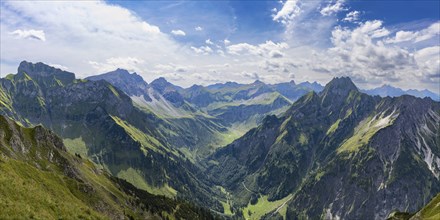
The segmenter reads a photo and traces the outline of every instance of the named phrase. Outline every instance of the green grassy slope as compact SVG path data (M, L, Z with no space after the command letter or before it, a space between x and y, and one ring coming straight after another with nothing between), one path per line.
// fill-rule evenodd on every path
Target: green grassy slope
M437 196L432 199L430 203L429 203L412 217L411 219L414 220L435 220L440 219L440 194L437 195Z
M209 212L184 202L171 199L161 196L155 196L144 191L137 189L126 181L112 177L103 170L96 168L93 163L78 156L73 156L68 153L61 140L56 135L40 126L33 128L24 128L3 116L0 117L0 219L19 219L23 218L46 219L123 219L127 218L144 219L158 219L165 217L172 219L208 219L213 217Z

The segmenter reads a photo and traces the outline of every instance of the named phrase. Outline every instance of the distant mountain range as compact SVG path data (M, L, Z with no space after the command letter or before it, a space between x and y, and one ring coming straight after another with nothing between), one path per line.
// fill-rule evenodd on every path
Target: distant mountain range
M56 218L60 217L103 218L224 219L383 219L436 218L440 212L440 102L405 94L392 97L402 91L388 86L361 92L349 77L335 78L324 87L315 82L266 84L258 80L247 85L231 82L185 88L174 85L161 77L147 84L139 75L121 69L84 79L76 79L73 73L54 68L42 63L33 63L22 61L16 73L0 79L0 198L8 203L0 203L0 218L13 217ZM425 91L405 91L424 96L431 93Z
M362 92L364 92L370 95L378 95L382 97L388 97L386 96L392 97L396 97L404 95L410 95L421 98L428 97L434 100L439 101L440 101L440 95L436 93L430 91L426 89L422 90L414 90L416 89L404 90L388 85L384 85L382 86L374 89L366 90L362 90ZM440 86L439 89L440 91Z
M137 96L144 95L147 101L151 101L147 94L140 94L149 85L140 76L135 73L130 74L128 71L121 69L117 69L117 70L99 75L87 77L86 79L93 80L105 80L121 89L128 94ZM267 85L287 98L292 101L295 101L303 95L310 91L320 92L325 87L316 82L311 83L309 82L304 82L297 84L293 80L289 82ZM372 89L360 90L363 92L370 95L378 95L382 97L396 97L404 95L410 95L422 98L427 97L440 102L440 94L431 91L426 89L422 90L413 89L405 90L385 84L380 87ZM203 88L209 91L217 91L225 89L239 88L247 84L241 84L234 82L228 82L226 83L219 83L206 86L195 85L187 89L184 89L178 86L172 85L170 82L169 85L181 92L184 91L199 90ZM153 81L153 82L158 83L158 81L166 81L163 77ZM265 84L258 80L252 84ZM199 100L199 102L203 102L203 100Z

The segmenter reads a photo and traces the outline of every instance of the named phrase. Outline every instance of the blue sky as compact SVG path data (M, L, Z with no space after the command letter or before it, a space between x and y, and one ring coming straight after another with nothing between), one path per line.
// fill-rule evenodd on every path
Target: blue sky
M440 1L420 1L322 0L286 0L280 1L66 1L57 2L27 1L1 1L1 75L15 71L20 60L39 61L74 72L80 77L101 73L120 67L139 73L148 82L161 75L174 83L185 86L231 81L247 83L258 79L268 83L291 81L315 81L325 83L335 76L350 76L360 88L370 88L388 84L403 88L430 89L440 94Z
M136 13L144 19L160 27L165 32L169 32L175 29L182 29L188 37L177 39L184 42L188 42L196 44L203 44L206 39L210 39L216 41L221 41L228 39L238 42L259 43L271 40L283 31L283 27L277 23L273 22L271 8L280 7L280 3L276 1L154 1L150 2L140 1L109 1L109 3L116 4L128 8ZM196 31L194 27L202 27L203 31Z

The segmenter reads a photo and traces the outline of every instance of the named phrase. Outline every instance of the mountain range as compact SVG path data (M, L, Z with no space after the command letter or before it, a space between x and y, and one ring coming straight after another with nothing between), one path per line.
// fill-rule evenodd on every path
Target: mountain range
M38 218L54 218L76 215L86 218L144 218L209 219L215 218L250 219L384 219L435 218L440 215L438 194L440 190L440 104L434 93L397 90L387 86L362 92L348 77L335 78L324 86L314 83L294 83L266 84L258 80L247 85L231 82L185 88L174 85L161 77L147 84L138 74L121 69L79 80L74 74L44 64L23 61L16 72L0 79L0 150L1 186L0 195L6 199L0 206L13 216L25 215ZM56 195L53 199L38 204L37 198L49 198ZM64 197L72 204L72 209L65 208ZM23 206L33 207L22 212Z
M392 97L396 97L404 95L410 95L421 98L428 97L434 100L439 101L440 101L440 94L439 96L440 88L439 86L439 91L435 93L426 89L422 90L411 89L407 90L403 90L399 88L394 87L390 85L384 85L382 86L374 89L366 90L361 90L364 92L370 95L378 95L382 97L386 97L388 96Z

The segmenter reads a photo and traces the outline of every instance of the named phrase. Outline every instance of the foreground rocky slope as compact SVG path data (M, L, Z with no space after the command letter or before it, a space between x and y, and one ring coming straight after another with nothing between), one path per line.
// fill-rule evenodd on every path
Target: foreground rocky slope
M85 219L160 219L164 218L189 219L214 219L208 210L198 208L185 202L177 201L161 196L155 196L141 190L137 189L126 181L113 177L103 170L99 169L90 162L78 155L74 156L68 153L60 138L53 133L40 126L33 128L25 128L0 114L0 219L57 219L62 218Z
M423 99L406 96L395 98L386 98L372 97L359 92L349 78L336 78L329 83L321 93L317 94L313 92L301 98L280 118L273 116L266 117L262 125L250 131L241 138L217 152L205 161L208 171L216 181L233 194L237 205L244 207L243 215L251 218L270 217L281 215L288 218L307 218L384 219L394 210L416 211L440 191L439 173L440 169L440 104L427 98ZM257 208L260 204L266 204L263 210Z

